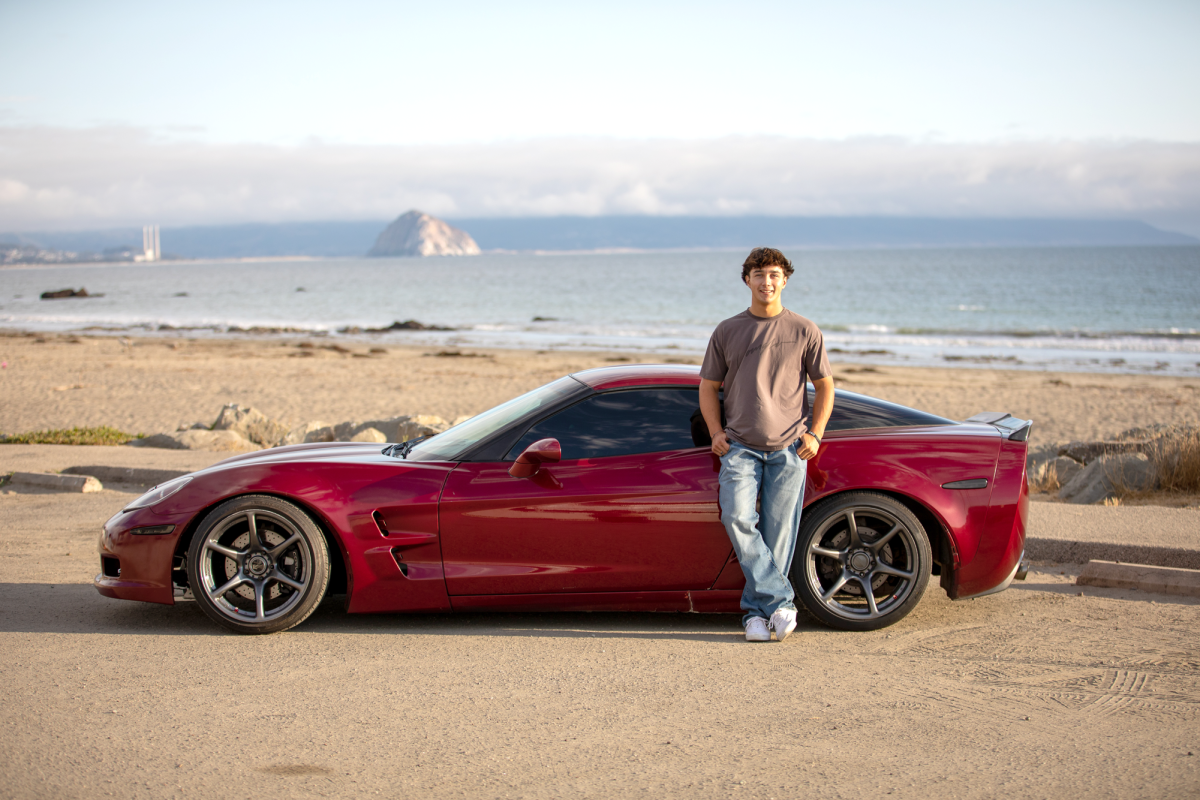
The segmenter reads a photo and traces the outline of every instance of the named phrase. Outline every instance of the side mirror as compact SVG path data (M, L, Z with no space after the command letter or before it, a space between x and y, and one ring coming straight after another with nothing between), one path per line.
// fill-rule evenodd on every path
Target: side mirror
M509 473L512 477L525 478L534 476L538 471L541 463L553 463L561 460L561 449L558 440L551 438L547 438L535 442L528 446L518 457L510 468Z

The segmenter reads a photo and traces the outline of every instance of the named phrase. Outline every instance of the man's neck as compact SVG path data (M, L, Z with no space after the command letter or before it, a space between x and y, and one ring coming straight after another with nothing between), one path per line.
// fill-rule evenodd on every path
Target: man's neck
M781 299L769 304L758 303L753 300L749 309L750 313L756 317L767 318L778 316L784 309Z

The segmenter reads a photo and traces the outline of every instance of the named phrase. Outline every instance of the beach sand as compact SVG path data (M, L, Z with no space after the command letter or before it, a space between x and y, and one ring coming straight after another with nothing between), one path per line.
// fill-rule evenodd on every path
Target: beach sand
M224 403L252 406L289 425L315 421L330 423L422 413L450 419L474 414L572 371L644 360L637 354L404 346L324 337L205 339L6 333L0 337L0 431L9 434L48 429L109 425L133 434L173 431L182 423L213 422ZM1127 429L1154 423L1200 424L1200 378L1041 372L989 369L844 365L834 362L837 386L960 420L981 411L1004 411L1035 420L1034 443L1108 438ZM699 357L678 357L675 362L699 363Z

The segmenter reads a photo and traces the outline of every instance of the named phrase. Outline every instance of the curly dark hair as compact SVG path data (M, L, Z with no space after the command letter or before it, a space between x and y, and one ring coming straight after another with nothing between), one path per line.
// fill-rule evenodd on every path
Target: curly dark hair
M744 283L748 279L750 272L756 268L764 268L774 266L780 267L786 277L790 278L794 272L791 261L779 250L767 247L756 247L749 253L742 266L742 276Z

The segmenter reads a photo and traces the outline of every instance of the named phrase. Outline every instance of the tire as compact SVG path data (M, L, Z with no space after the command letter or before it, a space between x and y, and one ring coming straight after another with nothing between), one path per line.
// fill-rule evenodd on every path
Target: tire
M858 631L875 630L892 625L908 614L920 602L933 567L929 539L921 523L905 506L891 497L873 492L852 492L830 499L803 515L790 577L800 601L821 622L833 628Z
M312 614L323 598L330 582L330 561L326 539L308 514L292 503L271 496L251 495L230 499L212 510L195 534L188 550L188 583L199 606L209 618L232 631L245 634L270 634L293 628Z

